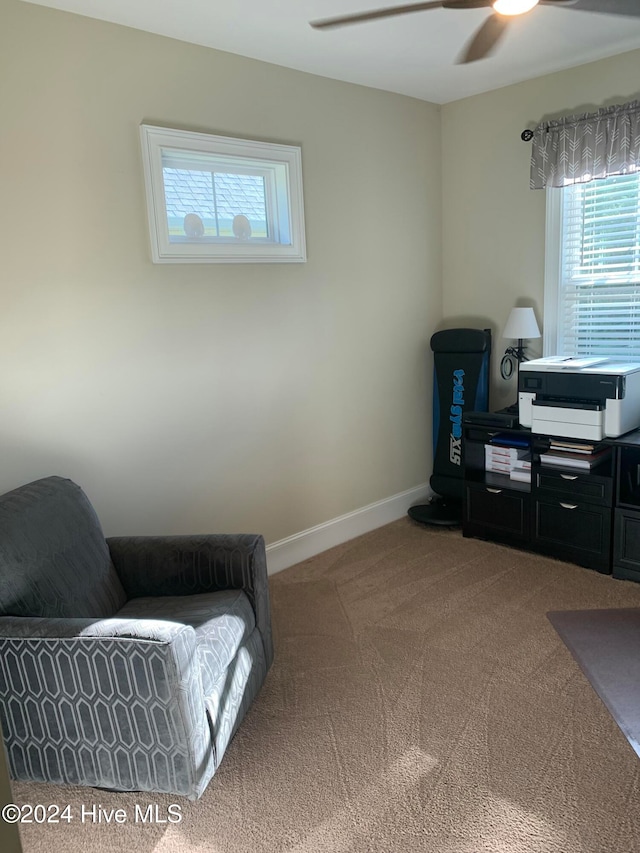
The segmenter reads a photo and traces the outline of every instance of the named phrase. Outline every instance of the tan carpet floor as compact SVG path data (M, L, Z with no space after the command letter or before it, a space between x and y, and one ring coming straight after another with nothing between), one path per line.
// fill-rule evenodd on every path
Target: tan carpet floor
M33 784L13 784L16 802L71 804L76 815L81 805L125 808L129 822L119 826L75 822L53 826L24 825L22 835L25 853L104 851L247 853L350 853L406 851L437 853L640 853L640 762L544 615L548 610L640 606L640 586L568 564L461 536L457 531L429 530L404 519L333 549L271 578L276 660L264 687L202 799L195 803L159 795L125 794ZM134 824L134 804L158 804L160 817L172 801L183 807L180 824Z

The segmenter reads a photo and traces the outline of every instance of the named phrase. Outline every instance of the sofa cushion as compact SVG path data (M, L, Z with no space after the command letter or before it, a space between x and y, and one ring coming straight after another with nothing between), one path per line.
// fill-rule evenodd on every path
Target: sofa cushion
M117 614L117 618L156 619L192 626L195 630L197 646L201 664L204 694L208 695L214 690L214 686L235 656L240 646L251 634L255 627L255 615L248 598L242 590L227 590L218 592L181 596L149 597L130 599Z
M126 596L113 566L99 521L88 499L79 486L67 479L52 476L27 484L0 496L0 615L54 618L111 617L125 602Z
M267 667L262 638L257 627L241 645L227 672L223 673L204 697L205 704L212 726L216 760L218 764L239 724L259 690L266 676Z

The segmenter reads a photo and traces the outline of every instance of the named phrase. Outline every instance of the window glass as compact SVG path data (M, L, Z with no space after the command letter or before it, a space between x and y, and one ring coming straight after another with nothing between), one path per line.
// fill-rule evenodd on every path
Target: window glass
M211 237L222 237L246 239L267 239L269 235L267 219L265 180L261 175L237 174L174 168L164 166L163 172L167 220L170 242L181 242Z
M640 177L636 174L628 174L568 186L556 191L559 210L558 238L550 235L548 250L551 254L545 291L545 327L553 328L553 322L547 323L550 306L557 309L555 343L545 342L545 353L565 355L602 355L619 356L632 360L640 360Z

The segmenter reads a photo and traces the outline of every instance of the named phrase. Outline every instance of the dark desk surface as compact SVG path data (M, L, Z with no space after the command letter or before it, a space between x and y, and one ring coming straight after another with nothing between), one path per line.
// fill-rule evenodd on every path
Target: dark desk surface
M603 440L609 443L618 446L640 446L640 429L635 429L616 438L607 438Z
M606 437L601 440L602 442L616 446L640 447L640 427L615 438L610 438ZM500 414L505 413L514 414L516 407L512 406L499 410ZM527 427L518 426L511 429L518 430L529 433L532 431ZM497 426L493 428L508 432L510 428L504 428ZM466 424L466 426L474 426L474 424ZM577 441L581 441L581 439L574 439Z

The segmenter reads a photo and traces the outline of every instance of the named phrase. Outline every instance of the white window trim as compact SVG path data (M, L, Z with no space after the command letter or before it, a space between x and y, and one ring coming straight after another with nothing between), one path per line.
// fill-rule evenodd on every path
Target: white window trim
M301 147L284 145L191 132L143 124L140 129L152 260L156 263L261 263L306 262L306 252L302 182ZM200 242L171 242L169 238L162 166L162 148L183 149L189 153L214 154L238 164L238 170L245 169L255 174L260 167L267 173L287 175L279 185L274 186L271 181L267 181L267 203L276 222L288 219L290 238L289 244L266 240L247 241L226 239L204 240ZM241 165L243 160L247 161L246 167Z
M562 252L562 188L547 187L546 191L546 218L545 253L543 332L543 357L558 355L558 320L560 308L560 287Z

